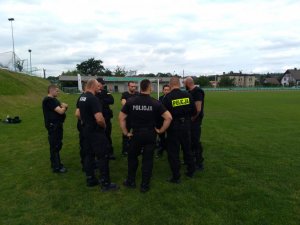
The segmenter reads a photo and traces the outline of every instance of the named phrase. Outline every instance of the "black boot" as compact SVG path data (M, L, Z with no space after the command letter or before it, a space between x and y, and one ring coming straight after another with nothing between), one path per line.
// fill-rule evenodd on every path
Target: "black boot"
M86 182L88 187L91 187L99 185L99 181L100 180L96 179L96 177L92 176L89 177L88 176Z
M60 157L59 152L55 152L53 155L53 172L56 173L66 173L67 171L67 169L62 165L60 161Z
M140 188L140 192L143 193L145 193L149 191L150 189L149 183L142 183Z
M119 189L119 186L117 184L113 183L103 183L101 187L101 190L104 192L111 191L115 191Z
M135 181L127 179L123 182L123 185L129 188L136 188L136 184Z

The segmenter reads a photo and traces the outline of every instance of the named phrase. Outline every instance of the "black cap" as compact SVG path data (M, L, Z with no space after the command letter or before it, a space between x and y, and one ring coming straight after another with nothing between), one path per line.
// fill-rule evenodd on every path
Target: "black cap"
M97 77L97 81L102 84L105 84L105 82L103 78L99 77L98 79Z

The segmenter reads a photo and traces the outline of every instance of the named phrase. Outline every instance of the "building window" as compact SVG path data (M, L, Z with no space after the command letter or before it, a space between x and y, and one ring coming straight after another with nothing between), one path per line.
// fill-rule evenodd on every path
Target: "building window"
M118 85L115 85L114 88L114 92L118 92Z

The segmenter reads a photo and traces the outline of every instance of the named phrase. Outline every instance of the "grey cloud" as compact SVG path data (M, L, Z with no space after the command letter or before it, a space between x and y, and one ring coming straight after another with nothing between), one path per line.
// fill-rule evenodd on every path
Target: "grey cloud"
M270 40L271 44L261 47L260 46L260 50L266 50L270 51L275 50L287 49L296 47L299 48L300 44L300 40L282 39L277 39L279 38Z
M135 32L129 36L129 40L127 40L131 43L143 44L150 45L154 45L160 43L170 43L175 39L165 34L158 29L147 29L145 30L141 30L137 32Z
M173 54L183 54L186 50L182 47L173 47L169 46L171 47L159 47L154 49L153 52L153 53L158 54L166 55Z

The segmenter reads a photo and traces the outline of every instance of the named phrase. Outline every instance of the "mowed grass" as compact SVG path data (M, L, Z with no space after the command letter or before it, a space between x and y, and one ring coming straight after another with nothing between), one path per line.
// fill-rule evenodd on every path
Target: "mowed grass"
M12 116L19 115L23 121L19 124L9 125L0 123L0 182L0 224L22 224L26 225L47 224L190 224L267 224L296 224L300 224L300 128L300 92L240 92L206 93L205 117L202 140L205 153L205 171L197 173L194 179L188 179L183 176L181 185L168 184L165 180L171 175L166 155L160 159L155 159L154 171L150 192L142 194L137 190L129 190L121 186L119 191L111 193L102 193L98 187L91 188L85 187L85 178L79 160L78 134L74 114L77 95L62 94L59 99L70 104L64 128L64 144L61 156L65 166L70 170L65 174L53 174L50 169L47 136L43 123L41 101L46 92L29 92L25 88L21 95L0 94L0 115L2 119L8 114ZM117 161L111 161L111 181L121 184L126 175L126 159L121 156L121 134L117 121L117 116L120 109L120 95L116 93L115 98L113 126L113 139ZM37 81L42 88L46 88L47 82ZM139 167L137 182L142 180ZM30 83L37 84L32 79Z

